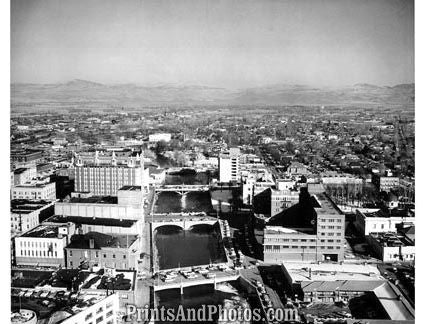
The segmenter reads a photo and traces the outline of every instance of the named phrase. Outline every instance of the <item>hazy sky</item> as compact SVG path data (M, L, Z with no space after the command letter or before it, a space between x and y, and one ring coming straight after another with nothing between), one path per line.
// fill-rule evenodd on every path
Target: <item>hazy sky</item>
M323 86L347 85L363 82L385 85L414 82L414 14L413 1L399 0L237 0L121 0L11 0L11 82L26 82L45 83L62 82L77 78L106 83L126 83L133 82L142 84L167 83L210 85L236 88L281 83L293 83Z

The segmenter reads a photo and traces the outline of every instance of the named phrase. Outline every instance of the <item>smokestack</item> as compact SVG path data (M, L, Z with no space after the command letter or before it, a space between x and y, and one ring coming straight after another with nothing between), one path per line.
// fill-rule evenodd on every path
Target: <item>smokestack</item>
M95 239L91 238L89 240L89 247L90 249L94 249L94 240Z

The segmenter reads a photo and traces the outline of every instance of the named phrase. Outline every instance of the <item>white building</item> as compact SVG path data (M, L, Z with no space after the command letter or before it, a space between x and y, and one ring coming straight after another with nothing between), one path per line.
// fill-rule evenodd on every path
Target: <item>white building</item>
M366 238L366 240L380 259L384 262L405 261L415 261L415 246L410 242L403 236L392 232L388 232L386 233L370 233Z
M13 180L14 178L13 184L16 185L20 185L24 184L28 182L37 176L36 166L32 166L34 167L23 168L19 168L15 170L14 169L13 175L14 173Z
M11 188L12 195L12 199L18 199L39 200L48 200L52 201L56 200L56 190L55 183L35 183L37 184L18 185Z
M171 134L169 133L156 133L154 134L150 134L149 137L149 142L157 142L161 141L168 142L171 140Z
M41 212L53 206L55 202L32 202L28 201L21 203L17 203L17 201L12 201L11 212L11 231L14 233L18 233L27 231L39 225L39 217Z
M139 220L143 220L143 193L140 186L124 186L117 191L117 198L113 197L92 196L88 195L87 197L73 197L68 201L58 201L55 205L55 215L80 217L97 218L122 219Z
M35 266L39 265L44 266L65 266L64 251L64 247L69 243L69 239L75 232L75 224L49 225L44 225L42 224L18 237L15 237L15 258L17 266Z
M222 182L238 181L240 176L239 163L240 152L239 148L230 148L229 152L224 153L220 154L219 161L219 181Z
M87 294L85 297L86 300L90 300L91 305L85 308L80 308L77 306L72 307L74 314L62 321L61 324L89 324L93 323L100 324L117 324L117 314L119 310L119 299L118 294L114 293L108 296L104 296L97 294Z
M415 220L414 213L411 212L405 215L395 214L385 213L380 210L374 212L366 213L356 210L356 218L354 224L359 233L365 236L371 233L397 232L396 225L402 223L410 223L415 224Z

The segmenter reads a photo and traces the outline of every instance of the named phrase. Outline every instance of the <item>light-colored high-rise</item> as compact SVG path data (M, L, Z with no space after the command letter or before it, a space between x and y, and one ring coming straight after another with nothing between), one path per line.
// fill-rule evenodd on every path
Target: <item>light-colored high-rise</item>
M94 163L92 162L87 163L77 157L74 168L75 168L75 191L80 192L90 192L95 195L106 196L117 196L118 190L124 186L140 186L144 187L147 183L148 179L144 180L144 165L143 160L140 156L130 157L126 163L118 163L114 153L112 156L109 164L104 163L100 163L95 159Z

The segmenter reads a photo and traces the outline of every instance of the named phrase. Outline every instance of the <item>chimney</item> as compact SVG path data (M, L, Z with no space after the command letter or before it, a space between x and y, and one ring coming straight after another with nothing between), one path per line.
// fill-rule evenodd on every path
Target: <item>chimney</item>
M89 247L90 249L94 249L94 240L95 239L91 238L89 240Z

